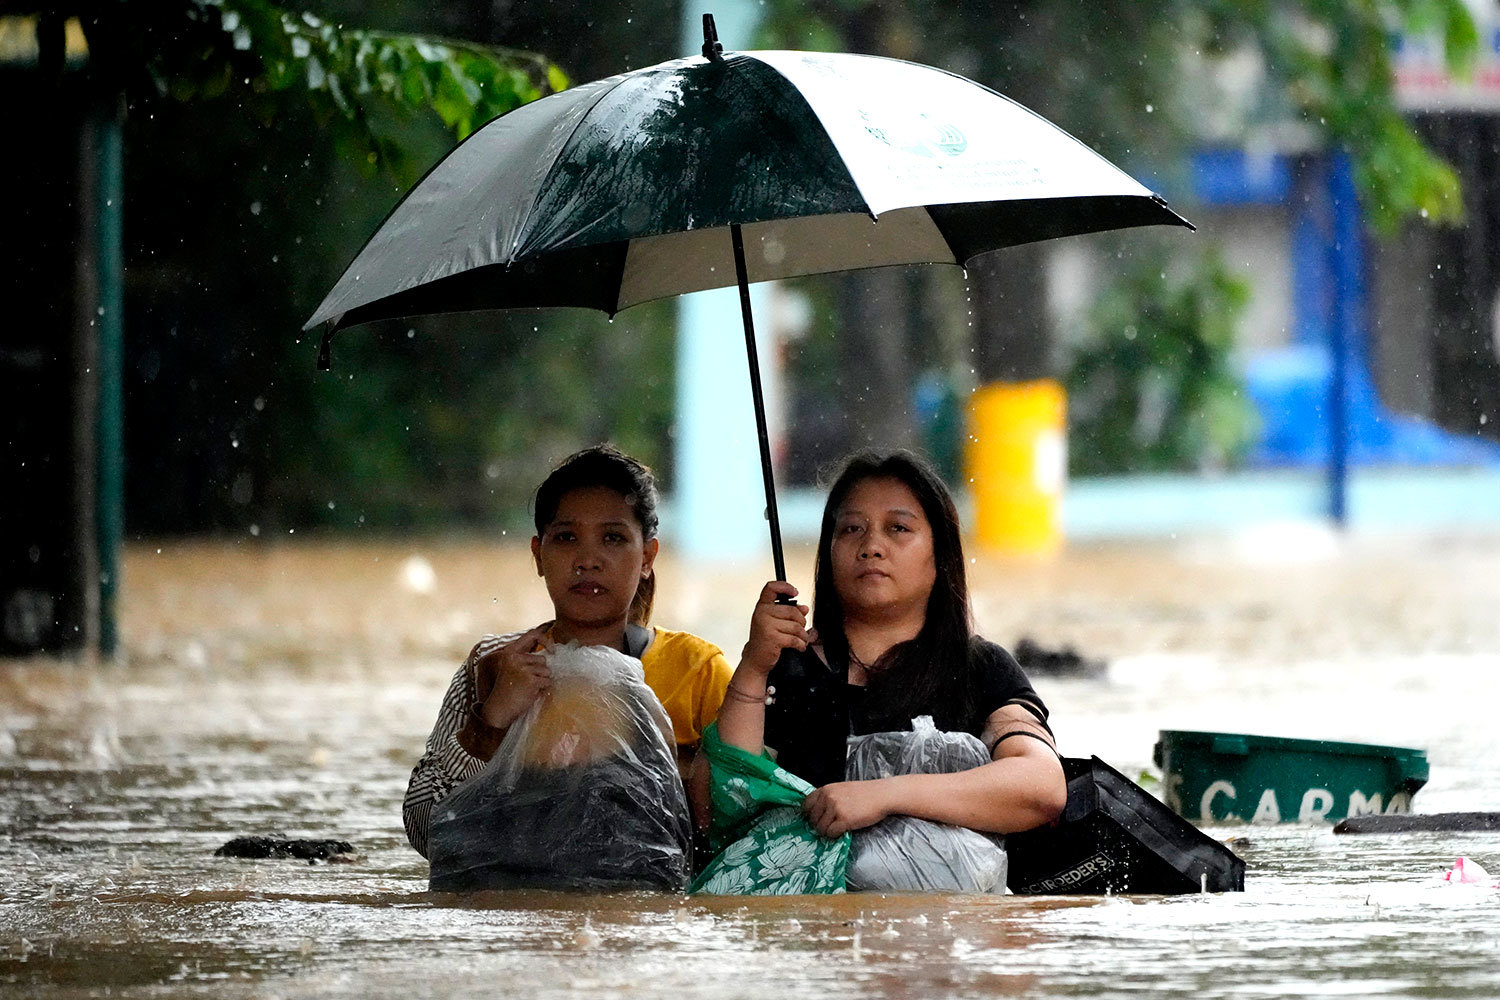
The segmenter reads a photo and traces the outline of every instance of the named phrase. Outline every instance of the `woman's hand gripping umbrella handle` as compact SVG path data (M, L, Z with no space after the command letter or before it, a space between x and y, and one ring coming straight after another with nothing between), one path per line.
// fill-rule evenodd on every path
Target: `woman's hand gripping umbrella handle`
M753 754L760 754L764 747L765 709L775 695L768 685L769 676L781 658L790 651L804 651L816 642L816 633L807 627L808 606L795 603L797 588L784 581L771 581L763 587L752 615L749 637L742 652L741 660L730 683L718 719L719 734L725 742Z

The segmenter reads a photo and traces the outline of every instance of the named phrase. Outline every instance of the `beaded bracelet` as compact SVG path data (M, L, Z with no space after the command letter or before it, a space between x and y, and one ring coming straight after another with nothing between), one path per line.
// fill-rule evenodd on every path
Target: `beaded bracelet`
M726 686L726 694L732 695L739 700L749 703L761 703L768 707L775 703L775 687L771 685L766 686L764 695L755 695L741 690L732 682Z

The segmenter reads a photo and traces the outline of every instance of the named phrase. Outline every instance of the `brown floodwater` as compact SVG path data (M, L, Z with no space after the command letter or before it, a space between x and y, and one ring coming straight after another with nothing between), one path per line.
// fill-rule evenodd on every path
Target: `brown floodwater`
M1500 874L1500 833L1335 837L1326 826L1217 827L1249 863L1245 893L1173 897L979 897L902 895L744 899L516 893L464 898L428 895L425 862L407 847L399 819L404 786L451 673L478 634L532 625L548 616L545 595L522 548L484 541L270 542L251 540L132 546L126 561L121 663L0 662L0 992L7 996L372 997L376 996L711 997L1187 996L1252 998L1312 994L1407 997L1500 997L1500 890L1447 885L1441 875L1462 854ZM981 631L1004 644L1026 636L1110 661L1102 679L1037 678L1065 754L1098 754L1132 776L1147 768L1158 729L1212 729L1425 747L1433 777L1413 802L1415 812L1500 809L1500 537L1338 538L1306 528L1154 545L1078 545L1054 560L974 559L975 612ZM763 568L709 569L662 561L659 621L697 631L736 653ZM353 841L357 860L334 865L214 858L212 851L234 835L273 832ZM808 551L792 550L793 582L807 581Z

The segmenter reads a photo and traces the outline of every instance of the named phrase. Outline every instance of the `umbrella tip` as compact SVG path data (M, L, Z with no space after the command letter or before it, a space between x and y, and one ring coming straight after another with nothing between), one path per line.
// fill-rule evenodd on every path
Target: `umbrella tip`
M324 330L316 362L317 370L326 372L331 370L331 346L334 329L331 324Z
M723 60L723 46L719 41L713 15L709 12L702 15L703 22L704 42L702 52L703 56L711 61L718 62Z

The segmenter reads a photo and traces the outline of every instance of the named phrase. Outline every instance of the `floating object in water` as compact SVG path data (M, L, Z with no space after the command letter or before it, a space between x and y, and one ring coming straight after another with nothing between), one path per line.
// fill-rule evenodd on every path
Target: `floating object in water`
M1477 885L1484 887L1500 889L1500 881L1496 881L1481 865L1461 855L1457 860L1454 867L1444 875L1444 880L1453 884Z
M1286 823L1334 823L1346 817L1409 814L1412 797L1427 781L1429 769L1425 751L1413 748L1229 733L1163 730L1155 749L1154 760L1162 770L1165 802L1178 814L1196 823L1246 822L1259 825Z
M354 849L349 842L334 840L320 840L290 839L272 836L247 836L232 839L215 851L214 856L257 859L274 858L292 858L314 862L320 860L327 861L338 855L352 854Z
M1347 818L1334 826L1332 832L1336 834L1354 834L1457 831L1500 831L1500 813L1468 812L1456 812L1419 815L1406 814L1361 816Z
M1006 837L1009 860L1008 886L1016 894L1166 894L1244 891L1245 863L1224 845L1210 838L1096 756L1089 759L1063 758L1063 768L1067 783L1067 802L1056 823Z

